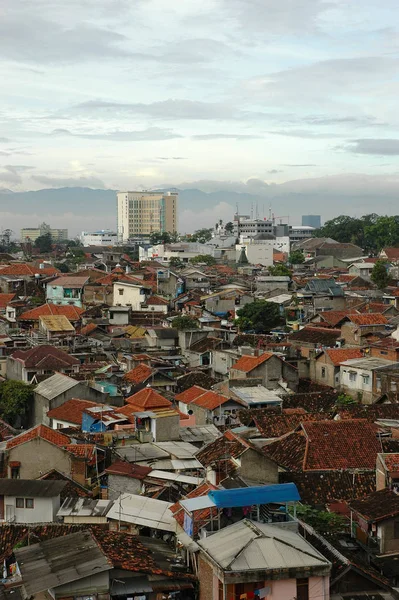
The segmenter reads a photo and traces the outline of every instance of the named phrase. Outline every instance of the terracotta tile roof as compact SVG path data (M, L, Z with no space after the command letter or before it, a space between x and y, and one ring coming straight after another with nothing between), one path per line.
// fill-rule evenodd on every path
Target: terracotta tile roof
M398 472L399 470L399 453L392 453L390 454L384 454L383 457L388 472Z
M367 405L355 404L340 408L337 411L340 419L366 419L371 422L373 422L379 419L399 419L399 404L393 403L395 404L381 404Z
M334 366L338 366L341 363L347 360L361 358L365 355L363 353L360 349L350 348L338 348L334 349L329 349L325 350L325 353L332 362Z
M209 390L204 393L193 400L191 404L194 404L204 409L211 410L211 411L224 404L229 401L229 397L217 393L213 391ZM235 401L238 402L238 400Z
M258 357L254 356L243 356L230 368L237 370L245 372L249 372L251 371L265 362L275 355L266 352L259 356Z
M171 407L172 403L157 392L151 388L147 387L134 394L126 399L126 403L138 407L142 410L148 410L154 408Z
M65 446L65 450L77 458L85 460L90 466L96 463L96 446L93 444L68 444Z
M44 425L37 425L37 426L22 433L8 441L7 442L6 449L8 450L21 444L26 443L36 438L41 438L59 447L65 446L70 443L70 438L56 430L54 430Z
M309 422L302 423L302 428L307 440L307 451L304 463L304 470L371 469L375 468L376 458L377 453L381 451L381 445L377 437L377 427L373 424L361 419L354 419L350 420Z
M366 313L380 313L382 314L393 307L393 305L389 304L380 303L374 302L369 302L371 303L366 303L363 307L359 307L359 312L363 314Z
M357 315L348 315L348 319L354 324L359 326L380 325L384 325L388 323L387 318L383 314L379 313L364 313Z
M89 276L76 276L72 274L70 275L61 275L57 278L51 281L51 286L58 286L66 288L75 288L79 289L84 287L89 281Z
M84 497L92 497L92 492L81 485L66 475L55 469L52 470L39 477L38 479L43 480L61 480L66 482L66 485L60 494L61 502L66 498L71 497L75 498Z
M82 335L88 335L94 331L98 328L97 324L93 323L88 323L88 324L81 328L80 333Z
M80 364L80 361L76 358L71 356L62 350L53 346L47 345L42 345L30 349L26 351L20 350L15 351L10 357L23 363L25 368L34 368L50 370L55 370Z
M14 293L8 294L10 293L0 293L0 309L5 309L8 304L16 297L16 294Z
M67 400L64 404L47 412L47 416L52 419L69 422L74 424L81 425L83 413L85 409L90 407L99 406L97 403L91 401L80 399L73 399Z
M107 468L104 470L107 474L123 476L141 480L145 478L152 470L152 467L143 466L138 464L130 463L122 460L118 460L113 463Z
M61 272L53 266L47 266L41 269L39 266L26 263L15 263L1 268L1 275L25 276L29 276L33 277L37 274L48 276L56 275Z
M341 329L329 329L324 327L310 326L306 326L302 329L289 335L289 341L294 341L326 346L335 346L336 342L341 336Z
M252 409L249 411L255 414L253 416L255 424L259 431L262 437L269 438L277 438L282 436L295 430L301 422L308 421L318 421L326 419L331 419L332 415L328 413L309 413L283 414L268 414L267 409Z
M351 509L362 516L367 522L376 522L394 517L399 514L399 494L387 488L374 492L363 498L353 500L350 504Z
M130 383L136 384L143 383L148 380L153 373L154 372L153 368L143 363L141 363L135 367L124 375L124 380Z
M20 315L19 320L25 320L38 321L41 316L63 316L67 317L69 321L74 322L79 321L84 311L83 309L75 306L69 305L62 306L62 305L49 304L45 304L25 312Z
M316 412L321 412L323 413L332 412L336 404L339 392L335 391L330 388L325 388L325 390L319 392L299 393L283 397L283 409L288 408L295 408L300 407L311 413Z
M320 318L331 326L335 327L341 323L349 314L356 313L356 311L347 310L345 311L335 311L327 311L318 313Z
M190 350L199 353L203 353L215 349L220 346L223 342L222 338L218 338L209 336L195 342L190 346Z
M398 260L399 258L399 248L395 247L390 247L386 248L383 248L383 251L389 260Z
M298 472L282 472L279 479L280 483L285 483L292 482L296 484L303 503L313 506L324 506L330 503L335 502L349 501L358 498L366 496L375 490L376 483L375 470L351 473L347 471Z
M194 400L208 391L200 386L195 385L191 387L180 393L175 396L175 400L186 404L190 404Z
M335 280L339 283L349 283L358 277L357 276L357 275L342 274L338 276L339 277Z
M218 489L217 487L207 482L205 482L193 490L186 496L181 499L188 499L207 496L210 491ZM199 528L209 521L211 517L210 508L197 511L194 514L194 534L197 535ZM183 528L184 522L184 516L185 512L179 501L170 507L170 509L179 525Z
M302 432L294 432L270 444L263 447L265 454L269 456L280 466L291 471L296 471L301 472L303 469L303 465L306 449L306 440Z
M221 467L220 461L226 460L230 460L230 458L238 458L245 451L250 448L258 451L258 449L250 442L236 435L228 429L223 435L205 446L196 454L196 457L199 461L205 467L211 466L217 470Z
M168 305L168 300L165 299L159 296L153 295L146 300L145 304L150 306L153 305Z

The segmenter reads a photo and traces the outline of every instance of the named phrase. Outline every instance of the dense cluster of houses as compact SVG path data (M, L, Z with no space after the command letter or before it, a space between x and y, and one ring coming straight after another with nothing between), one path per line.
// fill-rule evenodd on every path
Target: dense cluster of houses
M6 598L118 600L243 600L390 599L399 597L399 290L393 285L378 291L369 278L376 259L362 256L357 246L313 238L300 244L308 259L288 276L274 276L260 266L246 264L182 265L175 270L155 261L135 262L117 249L88 253L76 273L62 273L43 257L31 263L0 255L0 397L2 382L22 382L30 391L27 408L10 423L0 419L0 557L4 564L0 592ZM278 305L282 324L266 334L236 329L237 310L259 299ZM399 250L387 248L381 251L394 278L399 265ZM174 318L187 315L192 326L175 327ZM338 524L320 528L319 521L336 517Z

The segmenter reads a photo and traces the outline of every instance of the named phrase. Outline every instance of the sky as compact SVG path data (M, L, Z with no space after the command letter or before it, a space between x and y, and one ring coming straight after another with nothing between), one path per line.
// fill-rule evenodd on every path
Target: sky
M379 197L375 212L395 213L399 188L399 112L396 107L399 89L399 3L395 0L189 0L176 2L153 0L2 0L0 7L0 75L3 87L0 102L0 187L16 191L68 186L120 189L148 188L164 186L195 187L206 191L235 190L261 194L272 185L278 196L281 190L304 194L320 194L319 212L328 219L340 208L352 213L363 208L349 199L364 194ZM332 191L346 199L341 207L330 202L322 190ZM188 206L185 212L204 224L200 206Z

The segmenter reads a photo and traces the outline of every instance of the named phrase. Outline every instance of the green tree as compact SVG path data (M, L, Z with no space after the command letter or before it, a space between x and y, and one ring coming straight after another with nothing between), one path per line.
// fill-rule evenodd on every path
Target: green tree
M374 284L380 289L382 289L386 287L389 281L389 275L387 269L387 264L383 261L377 261L374 266L371 273L371 279Z
M289 256L289 263L293 265L305 263L305 257L302 251L300 250L293 250Z
M211 266L216 264L216 259L213 257L209 255L198 255L189 260L193 264L197 264L202 263L208 265L206 266Z
M313 509L311 506L298 504L296 513L298 519L303 521L315 529L315 530L322 535L335 535L346 531L348 527L348 520L341 515L331 512Z
M226 222L225 229L226 233L231 234L233 234L234 230L234 224L232 222L228 222L227 224Z
M183 267L184 263L182 261L179 257L172 257L169 262L169 266L173 268L179 268Z
M242 331L249 330L253 330L257 333L268 333L274 327L281 323L281 317L279 308L277 304L268 302L264 300L255 300L254 302L246 304L245 306L237 311L236 326Z
M201 228L203 229L196 230L192 236L190 237L190 241L194 242L205 243L211 240L212 239L212 235L213 229L211 228Z
M54 266L62 273L69 273L70 271L68 264L64 262L60 263L55 263Z
M50 233L45 233L37 238L35 241L35 247L39 249L40 253L47 253L51 252L52 248L52 238Z
M350 405L357 404L357 403L354 398L346 394L342 393L337 397L337 401L336 402L337 406L346 406Z
M197 320L189 316L185 315L175 317L172 321L172 327L173 327L180 330L192 329L196 329L198 328L198 324Z
M150 241L151 245L165 244L169 244L172 242L172 238L170 233L168 232L154 232L150 234Z
M20 381L10 380L6 380L0 384L0 413L2 418L13 426L17 426L26 425L27 417L32 406L33 402L33 392L34 386Z
M288 276L290 277L292 273L291 272L289 268L284 264L276 264L276 265L269 267L269 271L270 275L275 276Z

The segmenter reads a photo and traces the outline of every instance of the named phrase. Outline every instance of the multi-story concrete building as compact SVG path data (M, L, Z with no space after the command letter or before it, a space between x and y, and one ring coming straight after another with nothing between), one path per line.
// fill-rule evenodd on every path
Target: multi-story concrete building
M154 232L176 232L178 228L178 192L171 192L127 191L117 193L117 208L118 236L121 241L125 241L131 238L139 236L148 236Z
M28 241L35 242L37 238L46 234L50 234L53 241L63 241L68 239L68 229L59 229L51 228L47 223L41 223L38 227L34 228L22 228L20 234L21 242L26 242Z
M114 246L118 241L118 236L116 232L109 230L102 230L91 232L83 231L80 237L82 243L84 247L91 246L103 246L107 247L110 246Z

